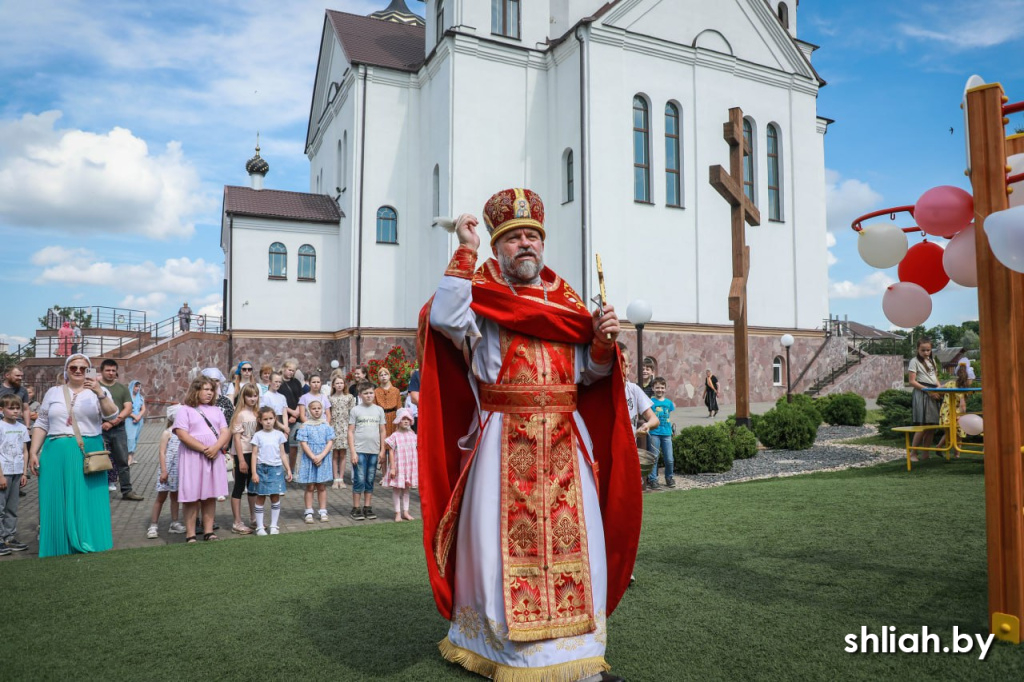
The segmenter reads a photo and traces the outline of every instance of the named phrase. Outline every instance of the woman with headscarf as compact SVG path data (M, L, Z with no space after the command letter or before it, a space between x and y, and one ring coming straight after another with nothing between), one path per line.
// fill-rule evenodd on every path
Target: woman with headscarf
M68 321L64 321L58 333L58 355L64 357L72 355L73 332Z
M142 386L140 381L130 381L129 390L132 400L132 411L125 423L126 428L128 452L129 456L128 461L129 466L133 465L135 459L134 455L136 450L138 437L144 424L143 418L146 413L146 406L144 397L142 393Z
M94 376L86 377L86 373L92 366L90 360L82 354L71 354L65 362L64 384L50 388L41 400L38 417L33 427L30 449L30 469L39 478L39 511L40 515L39 556L44 557L76 553L104 551L113 547L109 499L105 487L106 477L102 472L85 475L83 471L83 450L75 436L75 424L81 434L85 453L103 450L102 423L119 412L110 395Z
M234 402L237 401L241 388L246 384L255 382L254 371L254 367L252 363L248 361L240 361L232 371L232 380L225 385L225 396Z
M719 410L718 400L719 384L717 376L713 375L711 369L707 369L705 379L704 403L709 412L708 417L714 417Z

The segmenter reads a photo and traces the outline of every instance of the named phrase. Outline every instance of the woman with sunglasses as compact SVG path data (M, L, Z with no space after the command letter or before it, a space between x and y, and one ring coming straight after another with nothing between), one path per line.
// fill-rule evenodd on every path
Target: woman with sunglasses
M104 551L113 546L106 472L84 475L83 470L83 453L76 440L72 414L81 434L86 452L103 450L102 423L119 412L110 395L93 374L87 377L86 373L92 366L88 357L74 353L65 361L64 384L52 387L45 394L39 408L39 414L33 428L29 462L32 472L39 477L39 511L40 515L39 556L44 557L77 553ZM70 395L65 396L65 385Z
M253 364L248 361L242 361L237 364L232 374L232 380L225 388L225 395L234 402L240 394L241 387L249 383L255 383L256 379L254 373Z

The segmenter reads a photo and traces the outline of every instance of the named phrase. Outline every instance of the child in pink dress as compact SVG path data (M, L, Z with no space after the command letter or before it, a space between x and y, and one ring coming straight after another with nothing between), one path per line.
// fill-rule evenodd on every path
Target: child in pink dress
M396 414L395 423L398 429L385 440L388 450L389 469L384 484L392 488L395 521L410 520L414 518L409 512L410 500L410 488L418 488L418 471L417 434L412 430L413 418L410 410L401 407Z

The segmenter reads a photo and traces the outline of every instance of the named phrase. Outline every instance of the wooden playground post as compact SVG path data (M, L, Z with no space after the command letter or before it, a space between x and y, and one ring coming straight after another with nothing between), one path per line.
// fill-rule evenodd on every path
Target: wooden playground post
M1022 446L1024 435L1021 392L1024 388L1024 276L1003 266L991 251L984 228L985 219L992 213L1008 208L1006 159L1008 150L1022 150L1024 141L1013 138L1006 140L1003 90L999 84L987 84L967 90L966 103L969 124L970 172L974 201L978 280L978 292L985 427L985 487L990 630L997 638L1019 644L1021 640L1021 621L1024 617L1024 479L1022 475Z
M750 427L749 396L749 365L746 288L750 262L749 248L745 241L745 224L759 225L760 220L758 208L744 193L743 168L743 157L752 153L746 146L743 134L743 115L741 107L734 107L729 109L729 120L724 124L723 135L730 147L730 172L726 173L721 164L709 167L709 182L731 206L732 262L732 278L728 301L729 319L734 322L734 337L736 388L736 423Z

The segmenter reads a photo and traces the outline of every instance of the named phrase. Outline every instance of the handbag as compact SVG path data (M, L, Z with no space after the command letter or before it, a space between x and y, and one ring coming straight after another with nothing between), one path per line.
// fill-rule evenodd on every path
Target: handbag
M223 447L220 452L224 457L226 464L226 468L228 472L232 472L234 468L233 459ZM198 414L202 417L215 437L220 438L219 434L208 419L206 417L199 408L194 408Z
M71 421L76 441L83 455L83 470L85 475L107 471L112 469L112 464L109 450L102 450L86 452L83 439L81 435L77 420L74 415L69 388L65 384L63 388L65 401Z

